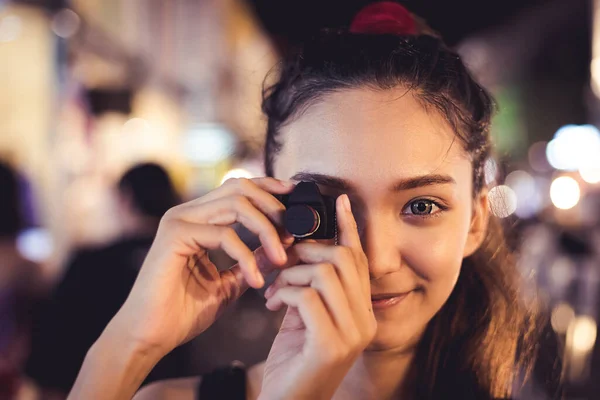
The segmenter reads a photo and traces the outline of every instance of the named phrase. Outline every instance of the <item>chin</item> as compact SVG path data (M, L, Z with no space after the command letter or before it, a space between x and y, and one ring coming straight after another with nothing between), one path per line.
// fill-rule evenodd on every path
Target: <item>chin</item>
M376 335L365 351L381 351L392 350L403 353L408 351L412 351L417 345L425 329L426 323L421 327L410 326L406 324L395 322L388 320L381 321L377 320L378 325Z

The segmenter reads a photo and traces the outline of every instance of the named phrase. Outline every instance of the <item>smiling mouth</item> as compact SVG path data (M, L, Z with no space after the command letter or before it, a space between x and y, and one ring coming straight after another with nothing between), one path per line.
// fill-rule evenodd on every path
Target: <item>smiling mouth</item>
M407 292L399 293L395 293L377 294L371 296L371 300L374 311L375 310L383 309L391 307L400 303L409 295L414 291L409 291Z

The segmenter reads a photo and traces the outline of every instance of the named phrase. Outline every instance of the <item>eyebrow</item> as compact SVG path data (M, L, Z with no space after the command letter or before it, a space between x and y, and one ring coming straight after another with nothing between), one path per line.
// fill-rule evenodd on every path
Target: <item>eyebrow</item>
M403 191L422 187L435 185L456 184L455 180L451 177L447 175L437 174L431 174L399 180L392 185L390 191L395 192ZM328 175L308 172L299 172L292 177L291 180L312 182L334 189L351 192L355 191L354 186L344 179Z

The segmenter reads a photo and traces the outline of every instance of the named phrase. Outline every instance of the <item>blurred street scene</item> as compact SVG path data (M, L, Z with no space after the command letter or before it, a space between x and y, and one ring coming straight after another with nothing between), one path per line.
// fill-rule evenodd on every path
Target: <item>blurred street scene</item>
M264 77L276 65L279 55L318 28L343 26L368 1L266 0L0 0L0 399L63 399L73 382L86 351L124 301L155 233L159 217L171 206L203 195L230 177L263 176L262 151L265 122L260 109ZM495 95L499 110L494 122L495 157L485 165L492 213L504 220L524 274L534 275L544 302L550 307L552 328L558 334L563 363L562 377L569 399L600 398L600 343L596 342L600 304L600 0L534 0L476 1L406 0L406 6L423 17L457 49L478 79ZM198 375L235 360L251 365L266 358L282 316L266 310L261 292L251 290L203 335L173 352L146 380ZM215 262L224 269L232 260L215 253Z

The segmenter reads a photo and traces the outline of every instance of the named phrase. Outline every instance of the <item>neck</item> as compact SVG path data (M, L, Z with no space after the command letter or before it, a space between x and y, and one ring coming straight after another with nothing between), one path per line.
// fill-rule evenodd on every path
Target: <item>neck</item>
M414 351L385 350L387 351L365 351L357 360L347 375L336 393L336 398L383 399L408 399L410 390L408 383L411 381L408 377L414 356Z

